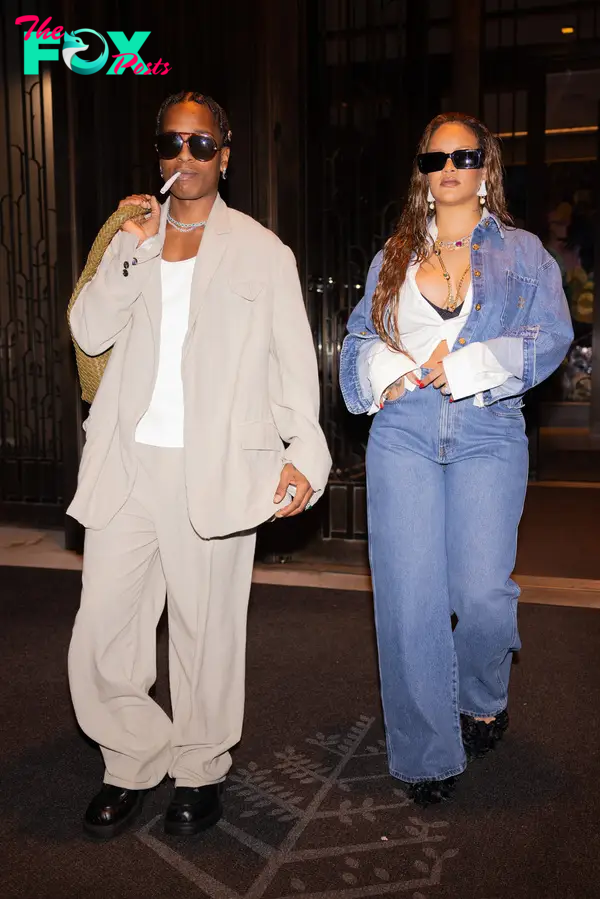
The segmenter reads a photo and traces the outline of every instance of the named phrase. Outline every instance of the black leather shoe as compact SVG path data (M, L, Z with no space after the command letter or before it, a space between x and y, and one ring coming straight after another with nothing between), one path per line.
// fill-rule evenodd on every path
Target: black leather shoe
M194 788L182 787L175 787L173 798L167 809L164 828L167 834L178 836L188 836L196 834L216 824L222 816L222 784L218 783Z
M123 831L135 821L141 811L147 790L126 789L113 785L103 784L102 789L92 800L85 813L83 825L85 833L98 839L111 839Z
M504 710L498 714L494 720L487 724L483 721L479 721L467 715L461 715L461 726L463 743L468 760L480 758L493 749L502 738L509 725L508 711Z

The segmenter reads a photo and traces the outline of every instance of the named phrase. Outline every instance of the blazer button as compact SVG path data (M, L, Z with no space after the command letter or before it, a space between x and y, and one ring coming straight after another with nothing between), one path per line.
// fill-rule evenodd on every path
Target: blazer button
M124 261L123 266L125 269L129 268L129 263L128 261Z
M478 311L482 310L481 309L481 304L476 304L475 309Z
M481 272L479 270L475 270L474 273L475 277L479 278L481 276Z
M132 265L136 265L138 262L137 258L135 257L133 257L132 261Z
M476 244L472 244L472 249L476 251L477 250L479 250L480 246L481 245L474 243Z
M123 275L123 276L127 277L129 273L128 270L124 268L122 273Z
M462 345L466 344L466 339L464 338L460 338L458 342Z

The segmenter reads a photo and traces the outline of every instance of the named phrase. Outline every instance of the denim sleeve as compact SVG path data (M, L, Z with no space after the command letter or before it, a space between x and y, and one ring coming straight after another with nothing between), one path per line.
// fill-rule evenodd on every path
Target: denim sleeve
M544 250L544 258L538 269L538 284L529 324L518 327L503 336L520 338L522 342L521 368L515 366L514 345L503 342L501 338L487 342L500 363L514 374L506 382L483 393L483 403L488 405L504 398L519 396L548 378L562 363L573 341L573 329L568 304L562 285L562 279L558 263Z
M348 410L354 414L367 413L371 408L374 401L370 384L367 374L368 370L367 357L373 342L379 340L372 321L372 300L377 284L384 251L380 251L373 259L367 277L364 295L351 314L347 326L347 335L344 340L340 357L340 385L342 394Z

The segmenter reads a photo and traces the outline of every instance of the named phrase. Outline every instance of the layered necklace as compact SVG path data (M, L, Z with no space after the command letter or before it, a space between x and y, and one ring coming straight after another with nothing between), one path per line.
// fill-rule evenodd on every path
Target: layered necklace
M207 223L207 220L191 223L184 223L174 219L168 212L167 214L167 219L170 224L177 230L181 232L189 232L199 227L205 227Z
M470 247L471 241L471 234L456 241L447 241L436 239L434 242L434 253L438 260L441 268L443 276L447 284L447 296L445 307L449 312L454 312L461 301L461 291L464 281L470 270L470 263L468 264L459 281L455 293L453 291L451 278L441 254L442 250L449 251L454 251L466 247Z

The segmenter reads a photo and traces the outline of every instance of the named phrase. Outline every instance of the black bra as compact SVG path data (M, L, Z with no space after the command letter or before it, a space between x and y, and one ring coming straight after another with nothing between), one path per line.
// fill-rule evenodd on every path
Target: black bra
M464 301L453 311L439 307L422 294L421 295L440 316L442 319L447 320L457 317L460 314Z

